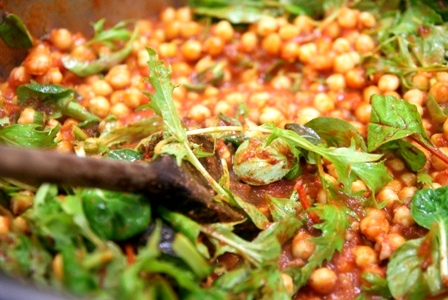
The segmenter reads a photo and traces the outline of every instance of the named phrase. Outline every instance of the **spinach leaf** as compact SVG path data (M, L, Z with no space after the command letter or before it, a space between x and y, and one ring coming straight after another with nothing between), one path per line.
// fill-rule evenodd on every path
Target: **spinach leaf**
M446 256L446 247L443 253L438 252L439 243L437 242L439 229L437 224L434 224L427 236L417 239L410 240L406 242L397 250L393 253L389 261L387 271L387 277L388 285L392 295L395 299L399 298L414 299L423 299L437 294L443 290L440 278L439 261L442 257L440 255ZM446 231L442 233L446 236Z
M0 25L0 36L10 48L31 48L33 44L33 38L23 22L16 14L8 13L4 16L3 21Z
M399 140L412 135L418 136L420 140L429 140L428 136L423 126L421 118L417 111L416 107L406 101L391 96L373 95L371 100L372 106L372 110L370 123L368 125L368 135L367 139L368 147L368 151L373 151L382 145L390 141Z
M325 117L318 117L306 123L305 126L310 128L314 130L322 139L326 141L329 146L336 147L349 147L352 143L352 139L355 143L355 146L361 150L366 151L366 146L363 138L356 129L355 127L346 121L340 119Z
M39 125L35 124L12 124L14 125L0 126L0 142L7 145L14 146L29 148L53 148L58 144L55 140L56 136L60 129L60 125L56 126L53 128L46 128L42 130Z
M427 189L419 190L414 196L411 203L411 212L413 217L418 224L428 229L430 229L433 223L438 222L438 223L443 222L448 226L448 203L446 200L448 196L448 187L442 187L435 189Z
M19 104L25 106L30 106L37 110L38 110L55 118L59 118L65 115L81 121L90 122L99 122L100 120L97 116L91 113L78 102L75 98L75 91L61 86L48 84L43 85L35 83L21 85L17 89L17 95Z
M138 195L120 193L116 192L97 189L85 189L80 192L79 196L82 200L82 205L87 219L93 230L102 238L106 240L121 241L132 237L146 229L149 224L151 217L151 210L149 205L142 196Z

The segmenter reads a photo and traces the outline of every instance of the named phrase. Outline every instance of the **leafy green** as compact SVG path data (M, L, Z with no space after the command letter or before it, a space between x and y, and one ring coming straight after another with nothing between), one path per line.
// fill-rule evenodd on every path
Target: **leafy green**
M58 145L55 140L56 136L60 129L60 125L56 126L53 128L46 128L42 130L39 125L35 124L12 124L14 125L0 126L0 142L7 145L28 148L52 148Z
M16 14L8 13L4 15L3 21L0 25L0 36L9 47L14 48L31 48L33 44L33 38L23 22Z
M83 61L69 55L62 56L61 60L64 67L79 76L83 77L99 73L112 67L113 66L118 64L126 58L130 53L132 49L133 43L137 37L138 33L137 28L135 28L132 34L125 44L121 49L105 54L100 54L99 58L89 61ZM122 24L118 23L111 31L105 31L97 34L95 42L101 41L106 44L110 44L110 39L123 39L123 33ZM95 30L99 30L98 22L95 29ZM121 28L116 28L118 24ZM100 26L102 31L102 22Z
M362 277L363 280L367 282L368 286L364 285L362 286L362 290L365 292L370 292L375 294L380 295L387 299L391 299L393 297L392 296L388 287L388 283L386 279L374 273L363 273L361 277Z
M437 263L441 257L438 248L437 236L439 229L436 223L427 236L420 238L407 241L397 250L392 255L388 264L387 273L387 279L389 288L395 299L402 297L408 299L423 299L436 294L442 291L440 276L441 276ZM441 255L446 255L446 247L445 252Z
M368 133L367 142L369 151L373 151L385 145L385 148L394 149L398 149L400 154L413 171L417 171L425 166L426 158L422 151L404 139L411 137L423 145L431 147L431 142L423 126L421 118L415 106L403 100L390 96L372 95L372 110L370 123L368 125Z
M448 205L446 200L448 196L448 187L442 187L437 189L424 189L419 191L415 194L411 203L411 209L412 215L415 220L419 225L429 229L434 222L444 222L448 227Z
M294 158L288 144L282 140L277 139L267 145L267 136L263 137L259 137L249 138L240 145L235 153L234 158L233 170L242 181L252 185L265 185L282 179L291 169L294 162Z
M345 240L345 233L349 226L349 222L346 210L333 205L320 205L310 209L309 211L319 213L319 217L322 223L314 225L314 228L321 230L321 235L310 239L316 246L315 250L308 260L308 263L300 269L297 274L297 270L290 270L295 276L296 290L305 285L307 282L311 273L325 261L330 261L336 251L341 251Z
M121 241L132 237L146 229L151 219L151 210L149 205L143 197L139 195L127 194L97 189L84 189L79 194L87 220L92 228L102 239L106 240Z
M90 122L99 122L100 120L97 116L91 113L78 102L75 98L76 92L72 89L66 88L61 86L48 84L43 85L35 83L21 85L17 89L17 95L19 104L29 106L44 113L55 118L59 118L65 115L81 121Z
M105 30L104 25L107 20L103 18L94 23L92 26L94 30L94 35L92 39L85 43L86 46L91 45L96 43L106 45L108 48L113 49L117 41L125 41L129 39L132 33L125 27L130 21L121 21L113 26L112 28Z
M111 150L107 153L106 157L119 160L128 161L132 162L135 161L141 160L143 156L140 152L130 149L120 149L116 150Z

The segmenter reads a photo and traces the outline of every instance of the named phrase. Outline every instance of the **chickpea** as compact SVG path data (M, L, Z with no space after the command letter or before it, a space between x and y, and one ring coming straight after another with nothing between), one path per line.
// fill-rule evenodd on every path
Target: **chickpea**
M355 111L355 115L357 119L361 122L365 124L367 124L370 122L370 118L372 107L372 105L368 103L364 103L359 104Z
M305 64L310 62L317 54L317 45L314 43L309 43L301 45L298 51L298 57L301 62L305 63Z
M282 280L286 290L289 295L292 295L294 291L294 284L293 280L291 276L285 273L281 273Z
M33 124L34 122L34 118L36 113L34 109L30 107L26 107L21 113L19 118L17 121L18 124Z
M281 46L281 41L280 36L276 33L272 33L268 35L262 40L262 47L268 54L272 55L276 55L279 53Z
M61 51L66 51L70 50L73 44L73 42L72 35L70 31L64 28L60 28L52 31L50 36L50 40L53 45Z
M316 108L312 107L305 107L301 109L298 111L297 123L303 125L312 120L320 116L321 116L321 114Z
M241 37L241 47L244 52L250 53L254 51L257 48L258 44L258 39L257 35L253 32L245 32Z
M318 93L314 98L313 102L313 106L322 114L327 113L335 109L335 104L334 100L325 93Z
M128 107L132 109L134 109L141 105L142 94L143 95L141 91L135 88L131 87L124 92L123 97L123 103Z
M109 83L107 81L103 80L96 80L92 85L92 91L98 96L103 96L105 97L111 94L113 90Z
M332 50L338 54L340 54L351 51L351 46L348 40L342 37L338 37L333 43L332 46Z
M110 108L110 113L118 117L120 117L128 115L130 112L130 110L124 103L120 102L115 104Z
M404 226L410 226L414 224L415 224L415 222L411 214L410 208L409 210L408 206L402 205L394 209L394 213L393 222L394 224L398 224Z
M90 98L88 109L89 107L89 111L102 118L106 117L109 113L110 109L110 104L108 100L105 97L101 96L97 96L91 99Z
M20 191L16 193L11 197L10 201L10 205L11 209L14 214L15 215L19 215L21 214L33 204L34 195L31 191L23 190L25 191Z
M263 37L267 36L268 35L277 31L278 27L277 21L272 17L266 17L262 19L257 23L257 29L256 27L257 34Z
M187 40L181 47L181 52L184 57L187 61L193 61L198 60L201 56L202 50L202 46L200 42L195 40Z
M377 209L372 209L368 211L367 216L362 219L360 223L360 229L362 234L369 240L374 241L380 236L388 233L390 225L386 218L386 215L384 211Z
M367 28L372 28L376 26L377 24L375 17L369 12L361 12L358 17L358 21L361 26Z
M326 78L326 83L329 89L333 91L340 91L344 90L346 86L346 82L345 77L341 74L333 74Z
M226 101L218 101L216 105L215 106L214 113L215 115L219 115L221 113L225 115L229 115L231 114L232 108Z
M382 260L388 259L393 253L395 251L406 241L401 235L394 233L390 233L390 234L383 236L380 237L377 242L376 248L379 253L379 259Z
M92 60L96 58L96 55L94 51L87 47L83 45L77 45L75 46L74 46L70 53L71 56L79 60L83 61L87 61Z
M342 28L347 29L352 29L356 27L359 14L359 11L347 8L342 8L339 12L338 16L337 17L337 21Z
M24 66L18 66L20 67L15 67L11 72L9 76L9 80L8 81L10 86L15 87L24 84L29 83L31 78L30 74L29 74Z
M356 68L351 70L350 70L345 73L345 79L347 86L348 87L354 89L361 89L365 86L366 82L366 77L365 72L363 68Z
M26 58L24 62L24 66L27 73L33 75L44 75L50 68L52 64L52 62L51 58L47 49L39 49L37 48L31 51L31 52Z
M212 56L216 56L221 54L223 52L224 48L224 44L222 39L218 37L212 37L214 36L207 38L204 42L204 51Z
M197 122L203 122L205 119L210 117L211 116L211 112L209 108L202 104L197 104L193 106L188 113L188 117L196 121Z
M163 23L166 23L174 21L176 18L176 10L172 7L168 7L161 12L160 17Z
M426 101L424 92L418 89L410 89L412 90L408 90L403 96L403 99L407 101L412 104L421 105L425 104Z
M383 92L394 91L396 91L400 85L400 80L397 75L391 74L384 74L379 78L378 85L379 90Z
M335 57L334 66L334 71L337 73L345 73L355 68L356 63L351 54L347 53L343 53Z
M226 42L228 42L232 40L234 36L234 30L232 26L228 21L224 20L218 22L215 27L214 30L214 34L222 40Z
M336 286L337 280L337 276L335 272L325 267L314 270L310 276L308 283L312 289L321 294L328 294L332 292Z
M259 122L262 124L270 123L273 124L278 124L284 117L283 115L278 109L270 107L265 107L261 112L259 119Z
M126 65L117 65L113 67L109 70L109 71L105 77L105 80L109 83L112 88L117 89L122 89L130 85L131 81L131 75L129 69Z
M316 244L310 240L313 237L309 234L304 232L299 232L294 238L292 242L292 253L294 257L306 260L312 255L315 250L316 246Z
M281 58L291 62L295 60L297 56L298 47L297 43L293 42L286 42L281 48Z
M351 191L354 193L361 192L363 192L367 190L367 187L365 183L361 180L357 180L352 183Z
M444 103L448 102L448 82L437 82L433 85L432 85L429 91L434 97L437 102L440 103Z
M147 67L148 65L147 66L149 59L149 55L145 48L137 52L137 63L138 67L143 68ZM159 54L162 56L161 46L159 46Z
M394 158L386 161L386 166L392 170L392 171L396 172L400 172L404 170L405 170L405 163L399 158Z
M329 23L322 29L323 34L333 39L334 39L340 36L341 34L341 26L335 21L333 21Z
M279 90L283 90L288 89L290 88L292 84L291 80L288 76L284 75L276 75L271 81L271 85L274 89Z
M429 87L429 81L428 77L424 74L420 73L417 73L417 74L413 76L412 81L413 87L417 89L423 90L427 90Z
M299 15L293 20L294 25L298 27L300 33L309 33L313 31L315 27L315 22L313 19L306 15Z
M190 7L180 7L176 12L176 19L179 21L183 22L187 22L192 20L192 13Z
M377 95L381 94L381 92L378 87L374 85L371 85L363 89L363 101L370 103L371 96L373 95Z
M375 43L372 37L366 34L360 34L356 40L355 45L355 49L360 53L364 54L369 53L373 51L375 47Z
M294 25L290 24L286 24L288 25L282 26L279 30L279 36L284 40L288 40L293 38L299 35L300 31L298 27Z
M59 253L55 255L52 262L52 269L55 276L58 280L62 280L64 276L63 258L61 253Z
M376 264L378 263L378 259L375 250L368 246L366 246L360 245L362 246L357 246L353 251L353 253L355 257L355 262L357 266L361 267L365 267L369 265Z
M17 216L19 217L15 217L12 222L12 227L13 231L21 233L29 233L30 231L28 224L28 223L25 218L21 217L23 216Z
M433 168L438 171L442 171L448 168L448 164L447 164L439 158L435 156L432 156L431 159L431 163ZM442 152L444 155L448 156L448 147L439 147L438 150Z
M199 24L197 22L191 21L189 22L183 23L181 27L180 28L180 36L185 39L187 39L196 36L200 33L201 29Z
M9 218L5 216L0 216L0 236L8 234L10 232L10 228L11 224L9 223L11 223Z
M170 41L179 37L181 30L182 23L176 20L174 21L165 23L164 26L163 30L166 40Z

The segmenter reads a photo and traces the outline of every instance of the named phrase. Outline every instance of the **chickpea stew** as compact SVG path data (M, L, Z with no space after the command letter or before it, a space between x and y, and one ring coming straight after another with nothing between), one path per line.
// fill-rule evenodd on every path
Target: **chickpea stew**
M245 221L212 223L200 222L154 203L152 196L49 184L34 186L6 178L0 179L0 269L15 277L30 280L35 284L89 299L440 299L448 294L448 122L446 117L448 98L448 8L442 1L299 1L295 2L271 1L195 1L179 8L169 7L153 18L121 22L109 28L102 19L95 23L93 38L62 28L53 29L41 38L31 37L21 25L15 34L31 41L28 56L0 85L0 143L14 147L41 148L101 159L117 159L135 163L149 163L163 155L173 155L179 164L187 164L198 171L215 195L212 201L224 202L245 215ZM211 152L195 139L198 135L208 138L213 146ZM217 158L218 172L210 172L211 157Z

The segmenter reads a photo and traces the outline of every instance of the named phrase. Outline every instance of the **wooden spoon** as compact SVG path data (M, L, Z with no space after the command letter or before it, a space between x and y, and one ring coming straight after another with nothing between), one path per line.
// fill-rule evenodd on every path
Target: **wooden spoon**
M118 191L145 194L150 202L156 205L161 204L170 209L179 211L200 222L215 222L236 221L244 219L243 213L234 209L225 203L218 202L212 199L214 194L210 187L205 184L202 176L188 162L178 166L174 157L166 155L149 163L139 162L125 162L111 159L87 157L79 157L73 154L68 154L47 150L24 149L0 146L0 177L10 178L35 185L47 182L62 185L85 187L93 187Z

